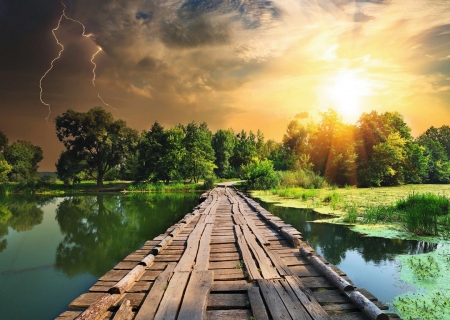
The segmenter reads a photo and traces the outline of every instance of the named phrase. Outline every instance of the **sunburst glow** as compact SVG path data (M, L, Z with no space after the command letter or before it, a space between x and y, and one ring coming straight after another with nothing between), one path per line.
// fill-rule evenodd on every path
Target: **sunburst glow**
M362 74L362 70L352 70L344 69L335 75L330 84L330 86L326 89L327 97L334 103L334 107L342 116L347 121L355 121L361 112L361 99L371 93L371 84Z

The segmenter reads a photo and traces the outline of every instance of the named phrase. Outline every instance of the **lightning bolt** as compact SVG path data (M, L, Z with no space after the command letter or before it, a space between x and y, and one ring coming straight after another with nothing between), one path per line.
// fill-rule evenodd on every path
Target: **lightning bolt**
M78 24L82 27L82 37L90 38L94 35L90 34L86 34L86 29L84 24L78 20L71 18L66 15L66 5L61 1L63 8L61 15L58 21L57 25L52 31L53 36L56 42L60 47L60 49L57 56L51 61L50 66L40 79L39 83L40 91L40 102L48 108L48 114L46 118L47 123L51 113L51 105L43 100L43 87L42 83L45 78L50 72L53 68L56 61L60 58L62 54L65 49L64 45L60 42L55 32L58 31L61 25L63 18L70 21L74 22ZM95 88L96 72L96 68L97 66L94 60L98 53L102 51L101 47L97 46L97 50L92 56L90 61L93 65L93 76L92 83ZM119 110L106 103L97 91L98 98L103 102L101 103L113 109L117 112Z

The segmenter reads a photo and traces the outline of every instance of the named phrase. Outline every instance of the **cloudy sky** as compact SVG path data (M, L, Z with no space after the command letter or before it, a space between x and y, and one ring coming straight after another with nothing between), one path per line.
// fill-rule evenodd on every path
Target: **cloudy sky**
M18 139L31 141L44 149L44 158L40 170L52 171L63 145L56 140L53 119L69 108L84 112L95 106L103 106L138 130L148 129L155 120L167 127L182 123L206 121L212 130L231 127L237 130L262 130L266 137L280 140L289 121L295 117L309 121L317 118L319 111L334 108L340 112L346 122L354 123L361 112L378 111L400 111L416 136L431 126L450 125L450 1L444 0L133 0L60 0L0 0L0 129L13 141ZM46 74L61 48L53 36L52 31L61 21L55 35L65 49ZM96 76L94 86L92 81L94 64Z

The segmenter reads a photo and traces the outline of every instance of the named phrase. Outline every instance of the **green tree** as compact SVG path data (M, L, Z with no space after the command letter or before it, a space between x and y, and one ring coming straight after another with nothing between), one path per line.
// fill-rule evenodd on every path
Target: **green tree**
M258 155L256 143L256 137L251 130L248 134L243 130L236 135L236 141L235 146L233 151L233 155L230 159L230 162L235 172L240 172L241 166L246 165L250 163L256 159Z
M88 167L87 173L93 178L97 180L97 186L101 187L106 173L111 170L120 167L120 164L126 162L128 156L134 153L138 138L138 134L136 130L127 127L126 122L122 120L114 120L112 114L99 107L95 107L87 112L79 112L69 109L61 116L57 116L55 120L57 137L64 145L67 150L76 155L76 159L80 162L85 161Z
M286 161L290 170L307 170L311 169L312 165L310 161L310 155L311 148L309 142L311 135L311 130L310 130L296 120L292 120L288 125L286 132L283 137L283 145L285 149L285 153L287 157Z
M442 145L439 138L437 138L438 134L438 129L431 127L417 138L416 141L424 150L424 154L426 159L426 170L423 180L424 182L433 183L446 183L450 182L450 162L446 151Z
M314 171L323 175L328 182L340 185L352 185L356 184L356 151L355 126L344 124L341 118L335 110L330 109L323 113L321 121L314 130L311 128L310 138L311 150L311 161L314 166Z
M38 176L37 177L38 164L43 158L43 153L41 148L32 144L31 142L19 140L14 142L9 146L4 149L4 158L9 164L12 168L9 174L9 177L11 181L25 182L37 180Z
M183 172L185 177L192 180L196 183L198 182L200 178L208 176L212 174L215 167L214 161L215 159L214 150L212 147L212 133L208 128L206 123L204 122L198 125L194 122L190 122L184 129L185 133L183 144L187 150L183 162Z
M67 150L62 152L56 164L55 164L57 172L58 178L66 185L72 185L81 181L82 173L89 169L85 160L79 160L75 152L70 150Z
M424 152L424 148L420 148L411 136L411 129L404 121L403 117L397 112L386 112L382 114L373 111L368 114L366 113L362 114L358 122L358 128L357 132L359 141L357 145L358 185L365 186L395 185L407 183L421 183L426 174L427 159Z
M227 130L219 130L213 135L212 142L212 146L214 150L216 159L215 162L216 167L214 171L217 176L222 178L229 177L234 173L230 164L230 158L232 157L234 148L236 143L236 138L232 129Z
M183 143L184 137L184 131L182 126L178 125L165 131L163 142L163 148L161 156L157 164L157 175L158 179L163 180L167 184L172 180L179 178L181 174L183 160L187 153Z
M6 135L1 131L0 132L0 152L1 154L8 145L8 139Z
M136 170L134 176L134 181L139 181L148 180L157 181L158 179L157 175L158 165L162 156L163 151L164 137L165 134L164 129L156 120L149 131L144 131L141 135L141 137L137 146L137 157Z
M2 155L0 155L0 183L3 183L8 181L8 175L11 171L12 170L12 166L4 159Z

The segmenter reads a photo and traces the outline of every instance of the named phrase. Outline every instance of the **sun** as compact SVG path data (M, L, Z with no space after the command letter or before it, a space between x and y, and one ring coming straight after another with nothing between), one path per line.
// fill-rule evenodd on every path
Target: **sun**
M342 116L345 121L356 121L361 112L361 99L371 93L371 86L369 81L362 75L362 71L355 69L351 70L347 69L343 69L338 72L331 80L326 89L327 98L335 105L333 106Z

